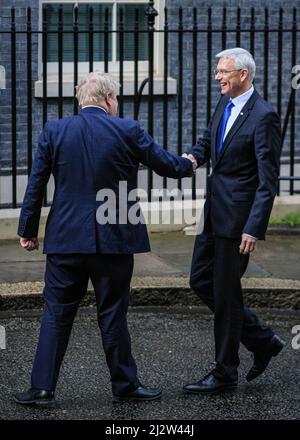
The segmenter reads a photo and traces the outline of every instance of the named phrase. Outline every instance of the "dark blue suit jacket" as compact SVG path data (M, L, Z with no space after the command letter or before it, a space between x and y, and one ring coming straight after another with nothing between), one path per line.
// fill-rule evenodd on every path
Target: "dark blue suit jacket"
M197 159L198 165L202 165L211 158L212 170L208 179L207 198L205 205L205 217L210 213L213 233L219 237L239 239L244 232L260 239L264 239L277 188L280 162L281 131L279 117L270 106L255 90L237 118L225 139L221 153L216 158L216 143L218 127L228 101L228 97L222 96L217 106L208 128L204 132L203 137L199 139L197 144L188 151Z
M96 220L96 212L103 201L96 201L96 195L98 191L105 188L111 190L118 196L119 188L119 181L127 181L127 192L136 189L139 163L147 165L160 175L175 178L187 177L193 174L192 165L190 161L165 151L142 129L137 121L123 119L108 115L101 108L87 107L81 111L79 115L48 122L40 136L37 150L21 211L18 233L21 237L37 237L43 196L46 185L52 171L55 182L55 190L53 202L47 221L44 244L44 253L111 253L124 254L150 251L149 241L145 224L108 224L100 225ZM126 208L130 209L130 202Z

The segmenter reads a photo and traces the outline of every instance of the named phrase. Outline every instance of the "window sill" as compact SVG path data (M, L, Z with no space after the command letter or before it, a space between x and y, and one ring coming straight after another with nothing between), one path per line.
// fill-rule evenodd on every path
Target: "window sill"
M53 79L50 77L47 82L47 98L58 98L59 95L58 90L58 78L53 76ZM134 80L133 75L124 75L123 88L123 96L134 96ZM72 78L64 77L63 80L62 96L65 98L74 96L74 86ZM164 78L162 77L155 76L153 86L154 91L154 95L164 95ZM177 91L177 79L168 76L167 81L167 85L168 95L176 95ZM43 80L35 81L35 98L43 98ZM148 82L144 87L142 95L147 97L148 93ZM143 78L139 78L138 82L139 86L147 75ZM117 81L119 80L118 76L114 76Z

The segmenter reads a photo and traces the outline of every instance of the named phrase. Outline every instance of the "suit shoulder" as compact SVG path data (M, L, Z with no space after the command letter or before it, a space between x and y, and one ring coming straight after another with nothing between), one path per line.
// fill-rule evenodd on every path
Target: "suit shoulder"
M73 115L71 116L66 116L61 119L55 119L47 121L47 122L45 125L45 127L51 131L51 130L55 129L60 128L74 121L75 122L78 118L78 116L77 115Z
M219 108L217 107L224 105L224 106L228 103L229 99L226 95L220 95L220 96L217 102L215 107L215 111Z
M132 119L128 119L122 118L115 116L110 116L109 118L111 122L116 126L119 131L123 132L124 135L127 135L131 137L136 135L139 126L140 126L138 121Z
M131 119L121 118L117 116L110 116L110 117L115 123L119 125L123 128L125 129L128 128L128 129L135 128L138 126L139 126L139 122L135 120Z
M260 118L264 118L268 115L276 115L277 117L277 113L273 106L268 102L265 100L260 96L259 96L256 102L256 109L259 113Z

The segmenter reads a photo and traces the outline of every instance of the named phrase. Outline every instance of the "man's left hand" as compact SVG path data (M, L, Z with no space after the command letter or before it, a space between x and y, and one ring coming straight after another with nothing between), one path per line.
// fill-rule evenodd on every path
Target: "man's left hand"
M28 251L38 250L39 246L39 243L38 238L34 237L35 238L27 238L24 237L20 238L20 244L22 248Z
M242 234L241 244L240 245L239 250L240 248L240 253L245 255L250 253L254 251L256 243L257 240L254 238L246 234Z

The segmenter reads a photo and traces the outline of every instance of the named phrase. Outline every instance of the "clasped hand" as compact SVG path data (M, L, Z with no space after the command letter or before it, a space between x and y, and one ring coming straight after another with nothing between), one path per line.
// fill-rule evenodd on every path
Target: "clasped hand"
M193 171L196 171L197 167L198 166L197 161L193 155L191 154L184 153L183 152L182 157L189 159L192 163L193 169Z

